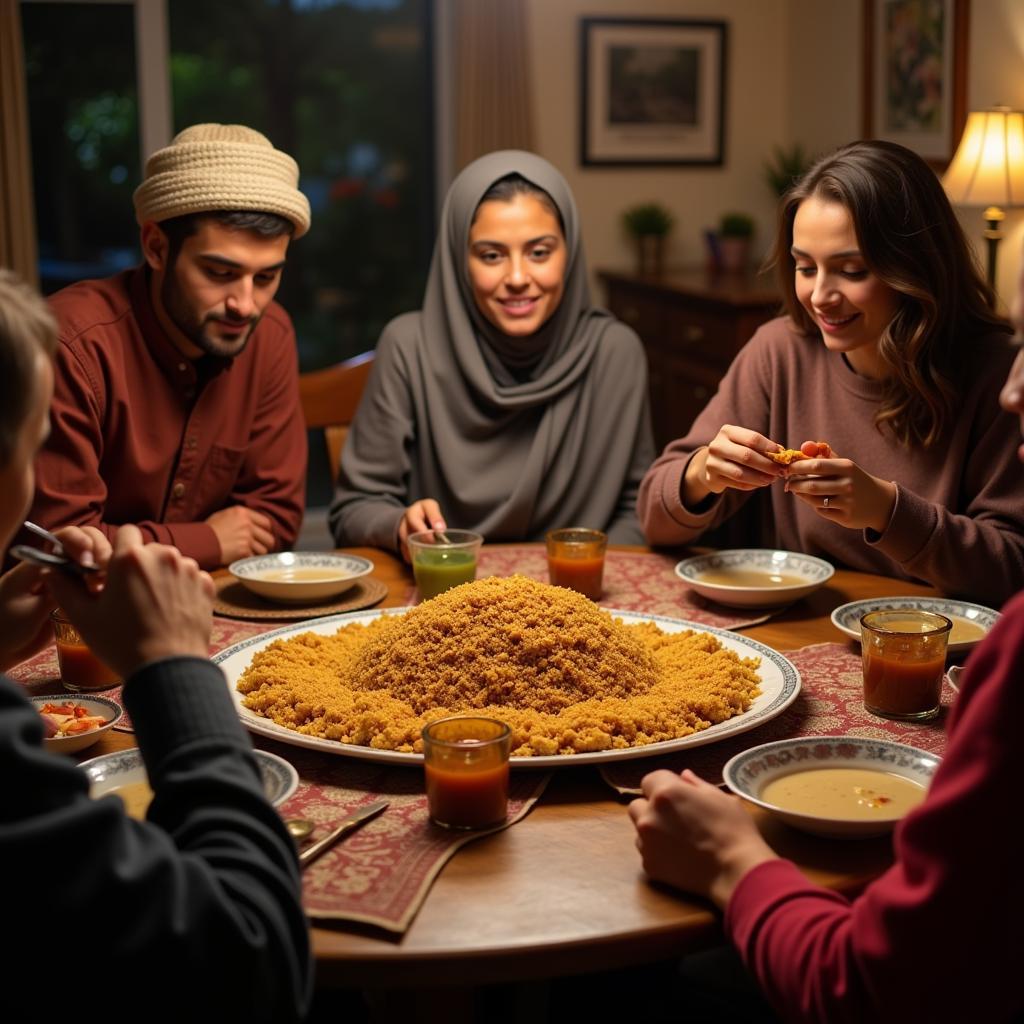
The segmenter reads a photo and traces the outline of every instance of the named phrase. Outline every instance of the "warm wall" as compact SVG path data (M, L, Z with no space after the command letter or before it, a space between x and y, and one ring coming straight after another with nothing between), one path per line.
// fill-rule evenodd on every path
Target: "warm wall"
M698 263L704 260L702 232L728 210L737 209L750 213L758 223L758 247L766 246L772 227L774 200L761 178L761 165L773 145L787 135L785 113L788 0L718 0L702 3L673 0L528 0L528 7L537 150L566 174L582 214L585 244L591 267L629 267L634 257L621 227L621 211L636 203L657 199L670 207L676 218L668 257L673 264ZM586 16L722 19L728 22L727 95L724 166L711 168L585 168L579 165L579 19Z
M674 263L700 263L704 257L700 233L726 209L744 209L759 222L759 248L765 248L772 229L773 198L761 179L761 166L774 144L800 142L813 152L824 152L861 135L861 0L624 0L527 0L538 151L565 172L580 205L590 266L629 267L633 256L620 227L620 212L631 204L656 198L670 206L677 219L669 256ZM579 76L579 18L585 16L715 18L729 22L729 40L725 166L720 168L626 169L583 168L578 164ZM967 95L968 110L1000 103L1024 110L1024 0L971 0ZM997 286L1004 299L1012 296L1024 244L1024 210L1007 215ZM963 224L974 239L981 243L980 211L962 211Z

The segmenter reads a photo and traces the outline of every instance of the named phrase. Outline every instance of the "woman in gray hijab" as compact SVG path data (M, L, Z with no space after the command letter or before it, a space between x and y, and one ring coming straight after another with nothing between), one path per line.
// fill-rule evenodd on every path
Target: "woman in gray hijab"
M527 152L501 151L480 158L462 171L448 191L421 312L400 315L385 328L377 347L374 367L342 456L339 483L330 512L331 530L338 545L373 545L406 553L405 537L422 529L464 528L479 531L489 541L541 540L550 528L581 526L606 530L612 543L644 543L634 509L638 486L654 455L649 415L645 356L635 332L591 304L575 203L565 179L547 161Z

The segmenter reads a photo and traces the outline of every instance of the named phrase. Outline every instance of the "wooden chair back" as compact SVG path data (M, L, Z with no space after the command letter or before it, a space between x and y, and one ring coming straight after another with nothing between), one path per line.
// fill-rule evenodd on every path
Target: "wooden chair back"
M333 480L337 477L343 445L358 406L374 360L374 351L368 351L336 365L299 375L300 398L307 429L323 429L327 452Z

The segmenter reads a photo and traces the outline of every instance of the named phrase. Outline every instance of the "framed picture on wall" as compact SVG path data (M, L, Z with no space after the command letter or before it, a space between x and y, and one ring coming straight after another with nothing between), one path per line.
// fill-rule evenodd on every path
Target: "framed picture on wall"
M863 0L863 137L889 140L906 145L941 170L949 162L962 133L966 117L966 73L969 0Z
M724 21L605 18L581 18L580 161L583 165L643 166L648 165L722 165L724 157L724 124L727 42L727 26Z

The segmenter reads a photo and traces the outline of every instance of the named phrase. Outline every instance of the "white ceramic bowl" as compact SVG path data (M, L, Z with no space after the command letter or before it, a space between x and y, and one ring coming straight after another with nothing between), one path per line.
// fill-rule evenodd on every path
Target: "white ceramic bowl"
M760 745L736 755L727 762L723 770L724 781L731 791L768 811L787 823L808 833L831 838L864 838L885 834L892 830L901 815L864 820L812 816L784 809L762 800L761 795L767 784L785 775L813 768L846 768L869 769L895 774L927 787L941 759L936 755L896 742L849 736L808 736L781 740Z
M39 713L45 704L72 704L84 708L90 716L102 716L104 720L103 724L82 733L44 738L44 748L59 753L71 753L83 750L97 742L102 734L112 727L122 716L123 710L120 704L110 698L99 696L89 696L79 693L35 696L28 698Z
M786 604L808 595L826 583L834 574L833 565L821 559L800 553L771 549L731 549L688 558L676 564L675 572L690 588L705 597L724 605L743 607L768 607ZM735 577L735 582L713 581L702 578L710 572L727 577Z
M953 622L953 630L949 638L948 651L952 653L967 651L977 644L997 622L1000 616L995 610L979 604L948 598L898 596L866 599L844 604L834 610L830 617L834 626L855 640L860 641L860 619L866 613L877 610L901 610L908 609L923 610L945 615Z
M126 750L114 752L84 761L80 766L90 779L90 796L97 798L128 784L148 781L147 775L141 752L137 747ZM278 806L295 792L299 781L297 772L291 764L279 756L260 750L255 750L254 754L258 763L266 797L274 806Z
M242 559L234 562L228 567L231 574L251 591L271 601L295 604L314 603L338 596L350 588L360 579L373 571L374 565L370 560L358 556L323 552L283 552Z

